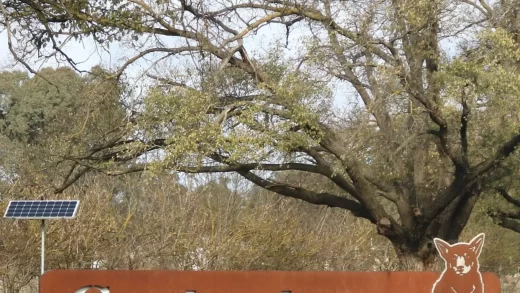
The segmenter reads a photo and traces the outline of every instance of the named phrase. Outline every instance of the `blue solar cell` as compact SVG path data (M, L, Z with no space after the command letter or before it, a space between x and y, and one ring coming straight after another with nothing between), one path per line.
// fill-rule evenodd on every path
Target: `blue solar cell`
M79 204L79 200L21 200L17 201L11 201L3 217L12 218L37 219L64 218L72 218L76 215Z

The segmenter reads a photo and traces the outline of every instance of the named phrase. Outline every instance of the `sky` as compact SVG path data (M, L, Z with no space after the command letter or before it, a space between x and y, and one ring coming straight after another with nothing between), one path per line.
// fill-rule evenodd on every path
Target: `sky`
M83 69L87 69L97 64L102 60L106 62L110 63L110 56L105 53L96 53L96 49L93 43L90 42L86 42L82 44L78 42L68 44L65 50L73 60L77 60L79 62L84 62L79 66ZM6 31L3 31L0 35L0 69L4 70L7 69L14 69L26 70L23 66L19 64L13 68L14 59L12 57L8 47L8 39ZM58 63L50 59L45 65L55 67ZM32 64L36 63L36 58L32 58L28 63Z

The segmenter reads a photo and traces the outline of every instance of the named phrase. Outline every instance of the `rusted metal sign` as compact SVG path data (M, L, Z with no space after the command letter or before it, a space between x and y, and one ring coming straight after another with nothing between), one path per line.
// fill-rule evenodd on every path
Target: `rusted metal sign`
M79 271L50 271L43 276L40 283L40 293L185 293L189 292L202 293L280 293L284 292L299 293L397 293L430 293L433 285L440 274L433 272L282 272L260 271L256 272L224 271L193 272L187 271ZM486 293L500 293L500 284L498 278L492 273L482 273ZM441 292L444 293L453 293L453 291ZM469 291L457 293L472 293Z

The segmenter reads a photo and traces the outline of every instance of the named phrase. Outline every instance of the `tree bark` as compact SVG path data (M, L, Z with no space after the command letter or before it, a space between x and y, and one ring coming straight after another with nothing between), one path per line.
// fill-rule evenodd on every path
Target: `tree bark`
M428 270L423 259L417 255L412 253L402 253L398 255L398 258L401 272L402 271L426 271Z
M399 271L433 271L438 269L438 261L437 252L434 246L432 241L429 241L417 248L406 246L404 246L400 243L393 243L394 249L396 253L397 257L399 261Z

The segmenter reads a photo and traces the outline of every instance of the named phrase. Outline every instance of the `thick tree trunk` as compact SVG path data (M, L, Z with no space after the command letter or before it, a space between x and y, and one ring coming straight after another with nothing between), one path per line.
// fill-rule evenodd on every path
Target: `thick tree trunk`
M436 254L429 254L428 256L420 255L416 253L409 252L407 253L398 253L399 267L399 271L439 271L439 264L440 266L439 260Z
M394 250L395 250L400 264L399 269L401 271L438 271L439 267L439 261L436 249L433 246L433 244L429 242L418 249L415 249L405 246L397 244L398 245L394 244Z
M401 272L402 271L428 271L425 264L424 260L419 257L419 256L412 253L408 253L406 254L402 254L398 255L399 263Z

